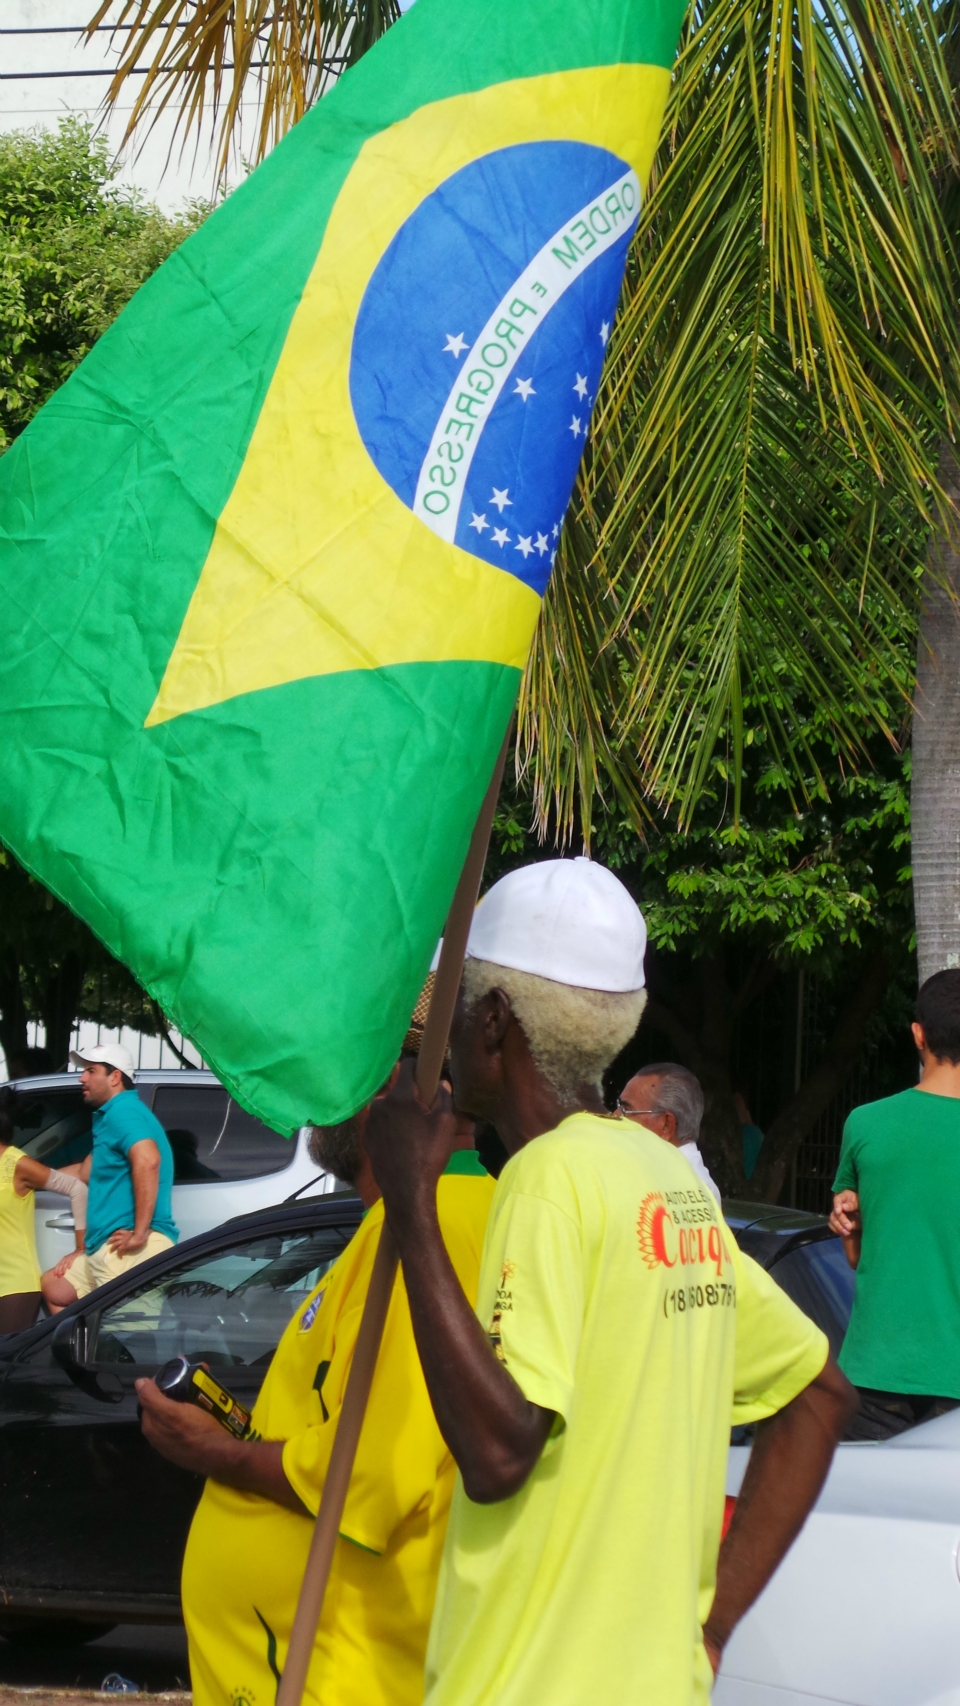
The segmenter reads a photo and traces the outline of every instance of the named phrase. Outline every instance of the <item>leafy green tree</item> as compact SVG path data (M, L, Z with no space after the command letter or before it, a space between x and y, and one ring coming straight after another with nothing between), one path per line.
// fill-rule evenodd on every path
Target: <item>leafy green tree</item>
M132 193L115 188L106 139L95 137L88 122L66 117L56 129L0 135L0 450L5 449L79 362L134 292L191 230L203 211L198 208L184 219L170 219Z
M204 211L199 205L181 219L169 219L134 195L116 189L105 139L94 137L89 124L70 118L53 131L13 132L0 136L0 451L5 449L82 358L133 293L198 222ZM0 1042L9 1063L22 1062L28 1043L28 1022L39 1021L45 1026L49 1061L56 1067L66 1060L71 1029L77 1017L101 1018L108 1024L135 1021L140 1029L154 1033L162 1021L125 970L110 958L88 929L0 849Z

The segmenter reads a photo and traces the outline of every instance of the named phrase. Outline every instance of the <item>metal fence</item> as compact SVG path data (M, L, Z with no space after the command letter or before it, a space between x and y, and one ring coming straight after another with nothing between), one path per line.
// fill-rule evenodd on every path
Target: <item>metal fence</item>
M86 1019L76 1022L71 1035L70 1048L80 1051L105 1043L119 1041L131 1051L136 1069L167 1068L181 1070L195 1069L205 1064L192 1043L172 1027L164 1033L150 1034L141 1030L124 1015L122 1024L111 1025L101 1021ZM27 1029L28 1047L45 1048L45 1032L42 1023L29 1023ZM136 1015L130 1014L129 1019L135 1021ZM0 1065L4 1062L0 1050Z

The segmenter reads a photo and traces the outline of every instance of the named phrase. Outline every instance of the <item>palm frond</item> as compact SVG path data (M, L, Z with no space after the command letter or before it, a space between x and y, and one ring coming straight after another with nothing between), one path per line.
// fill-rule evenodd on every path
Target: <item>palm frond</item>
M638 828L648 801L690 817L720 739L729 746L735 784L742 741L755 726L800 797L823 782L802 731L810 704L825 710L845 761L856 767L877 728L894 741L912 685L904 662L918 608L918 530L934 510L934 443L959 395L956 226L942 204L960 155L939 13L892 0L700 0L688 22L650 196L635 247L578 494L578 506L531 661L520 726L521 753L534 767L539 827L589 822L588 792L629 809ZM619 679L623 692L580 694L576 729L551 672L568 669L573 627L590 634L597 688ZM562 744L567 729L580 748L577 799Z
M254 165L304 115L339 71L354 63L400 14L397 0L119 0L104 0L88 26L88 32L105 22L115 25L114 41L121 44L119 63L104 102L109 112L135 78L135 97L123 140L150 128L166 109L175 112L175 130L184 138L208 125L216 144L218 171L224 174L233 148L241 137L244 104L257 103L257 132L244 147Z

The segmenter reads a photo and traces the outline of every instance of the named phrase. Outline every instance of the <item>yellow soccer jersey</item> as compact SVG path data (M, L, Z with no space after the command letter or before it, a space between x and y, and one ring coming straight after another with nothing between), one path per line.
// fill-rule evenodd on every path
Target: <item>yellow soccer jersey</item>
M423 1697L424 1656L454 1478L454 1465L439 1432L423 1380L401 1272L395 1284L304 1698L315 1706L418 1706ZM191 1528L183 1566L182 1593L195 1706L274 1706L312 1530L311 1521L266 1499L208 1481ZM254 1411L253 1424L265 1439L285 1439L284 1470L308 1510L317 1511L384 1215L379 1202L281 1339ZM475 1300L484 1230L494 1187L472 1152L457 1152L438 1187L438 1212L444 1242L467 1296Z
M827 1340L762 1270L739 1252L711 1196L676 1149L632 1123L579 1113L525 1147L503 1168L491 1212L480 1278L477 1312L497 1351L529 1400L557 1413L557 1423L534 1470L518 1494L490 1506L471 1503L457 1480L427 1660L427 1706L705 1706L712 1678L700 1631L713 1598L730 1423L763 1418L784 1405L819 1373L827 1357Z

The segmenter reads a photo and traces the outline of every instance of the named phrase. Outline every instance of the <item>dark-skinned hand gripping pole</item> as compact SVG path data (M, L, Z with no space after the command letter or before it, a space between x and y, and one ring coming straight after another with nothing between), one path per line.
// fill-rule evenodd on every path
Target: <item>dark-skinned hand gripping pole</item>
M313 1648L397 1266L397 1250L385 1221L380 1237L298 1601L286 1661L277 1696L277 1706L301 1706ZM509 743L508 731L472 835L467 857L452 901L418 1058L416 1081L420 1101L429 1108L436 1095L458 990L473 911L476 904Z

